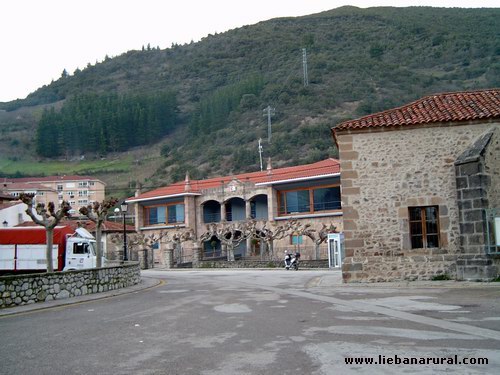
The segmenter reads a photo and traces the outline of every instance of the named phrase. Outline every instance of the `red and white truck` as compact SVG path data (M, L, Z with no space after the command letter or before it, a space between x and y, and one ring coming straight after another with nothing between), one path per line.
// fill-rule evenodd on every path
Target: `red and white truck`
M33 271L38 272L47 270L46 251L46 231L44 227L38 226L27 227L0 228L0 272L9 273ZM95 238L84 228L79 228L75 230L68 226L55 226L53 234L53 267L54 271L72 270L94 268L96 264Z

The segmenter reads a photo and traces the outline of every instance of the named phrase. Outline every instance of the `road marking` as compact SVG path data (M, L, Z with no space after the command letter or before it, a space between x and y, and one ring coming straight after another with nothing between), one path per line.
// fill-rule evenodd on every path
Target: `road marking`
M351 308L358 311L380 314L417 323L466 334L478 337L500 341L500 332L493 330L429 317L422 316L407 312L394 310L368 302L356 300L344 300L337 298L328 296L318 295L308 292L296 290L284 289L258 284L251 284L254 286L269 291L296 296L312 300L315 300Z

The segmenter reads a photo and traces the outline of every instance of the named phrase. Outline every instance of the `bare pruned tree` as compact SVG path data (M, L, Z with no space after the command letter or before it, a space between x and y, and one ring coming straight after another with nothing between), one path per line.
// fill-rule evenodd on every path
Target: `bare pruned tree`
M79 212L83 215L96 224L96 250L97 256L96 267L98 268L102 267L102 256L103 254L101 241L102 235L102 226L106 219L108 214L109 210L117 204L118 200L117 198L111 198L103 200L101 203L95 202L85 207L81 207Z
M58 210L55 209L55 205L53 202L49 202L46 207L44 203L37 203L35 208L33 207L34 201L33 203L34 194L28 194L22 193L20 196L21 201L27 205L26 213L36 224L44 227L46 231L46 250L47 272L54 272L52 252L53 242L53 237L54 229L64 217L69 217L70 213L71 207L67 201L62 202Z
M229 223L225 221L221 221L223 222L207 224L207 229L199 238L200 245L204 242L210 240L215 237L224 245L227 251L227 261L234 261L235 259L234 250L240 243L248 238L251 232L248 229L250 221L234 223Z

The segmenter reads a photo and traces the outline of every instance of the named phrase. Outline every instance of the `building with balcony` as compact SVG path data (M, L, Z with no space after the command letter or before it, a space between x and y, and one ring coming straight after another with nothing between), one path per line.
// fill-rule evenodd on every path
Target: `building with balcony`
M335 227L338 232L342 230L342 215L339 161L332 159L327 159L313 164L273 169L269 160L267 169L263 171L199 180L191 180L188 175L184 181L146 192L137 191L136 196L126 200L135 206L136 230L146 235L162 237L166 233L172 235L189 230L202 245L202 257L207 258L224 255L224 244L216 237L204 238L208 228L223 225L234 228L239 224L251 220L269 228L292 222L298 227L318 230L327 227ZM300 232L295 233L289 231L286 237L274 241L274 254L278 257L285 250L299 250L305 259L326 258L326 243L322 245L321 254L314 253L314 240ZM235 257L262 257L264 251L262 241L248 238L239 243L234 252ZM190 243L181 244L180 257L188 261L192 256L192 249ZM155 247L160 250L166 243L160 240Z

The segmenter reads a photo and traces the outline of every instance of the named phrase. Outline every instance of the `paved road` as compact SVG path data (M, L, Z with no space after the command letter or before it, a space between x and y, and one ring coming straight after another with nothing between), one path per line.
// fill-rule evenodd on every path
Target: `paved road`
M144 271L150 285L156 279L163 281L155 287L103 299L87 301L40 310L16 308L19 313L0 317L0 374L202 374L206 375L261 374L336 374L348 373L377 374L423 373L500 374L500 284L436 282L406 284L340 285L340 273L333 271L233 270L188 270L184 271ZM345 364L351 359L357 358L379 364ZM448 361L480 362L488 359L488 364L455 364ZM412 360L420 364L404 364Z

